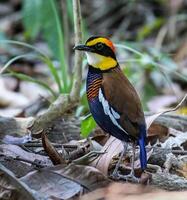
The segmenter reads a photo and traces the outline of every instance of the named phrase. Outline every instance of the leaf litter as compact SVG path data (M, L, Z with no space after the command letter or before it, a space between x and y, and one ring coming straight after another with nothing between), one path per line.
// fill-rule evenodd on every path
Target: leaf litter
M78 198L84 194L93 191L97 191L97 189L105 191L107 189L99 189L107 186L113 182L109 177L111 171L115 165L119 155L123 149L123 145L122 142L111 136L108 140L108 135L102 135L102 140L104 143L99 144L98 136L78 141L70 141L65 144L51 143L46 134L43 131L41 139L36 139L26 140L26 136L18 137L14 137L10 135L5 135L4 140L7 144L0 144L0 156L4 162L5 158L25 164L20 167L27 169L24 165L31 167L20 178L20 173L15 170L12 176L21 186L24 185L21 190L26 191L26 195L32 195L28 198L41 199L65 199ZM146 118L148 130L148 135L149 145L147 146L148 150L148 158L154 157L155 148L166 149L170 149L171 158L166 156L163 164L158 171L167 170L169 174L178 175L177 177L186 177L186 163L187 159L186 155L181 155L183 150L185 152L187 140L186 133L155 122L155 120L165 113L177 110L187 96L173 109L170 109L157 113ZM3 177L1 185L5 185L6 190L4 190L2 194L6 195L15 195L17 184L13 183L9 183L7 178ZM130 171L130 159L132 154L130 146L128 151L119 169L125 174ZM137 148L135 160L135 174L141 176L140 165L138 157L138 150ZM147 179L152 179L150 175L154 175L157 174L156 165L149 165L149 161L147 172L149 174ZM156 186L167 190L167 186L163 185ZM172 149L179 152L178 154L173 154ZM140 190L137 188L135 189L134 195L136 195L136 190ZM164 178L171 181L167 176ZM181 183L185 184L183 178ZM176 165L176 161L181 164ZM134 186L128 185L128 187L136 187ZM114 193L114 197L119 194ZM24 199L21 195L19 199ZM8 169L11 169L7 164ZM178 149L173 149L178 147ZM24 187L26 184L26 189Z

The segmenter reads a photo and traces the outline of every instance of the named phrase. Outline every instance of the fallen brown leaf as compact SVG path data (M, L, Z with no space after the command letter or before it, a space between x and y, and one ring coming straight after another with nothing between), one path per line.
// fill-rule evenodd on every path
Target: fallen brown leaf
M95 160L91 163L91 166L93 166L98 169L106 175L108 174L108 169L111 161L114 156L119 154L123 149L124 148L122 143L121 141L117 139L112 136L110 136L110 137L106 143L103 147L101 151L107 153L105 153L101 155Z
M1 154L6 155L4 156L16 158L17 157L29 160L34 162L36 160L40 160L38 161L48 164L46 165L51 165L51 163L49 159L45 156L44 156L37 154L31 153L24 150L20 147L15 145L7 144L4 144L0 145L0 150Z
M45 199L68 199L80 193L82 189L82 186L74 181L67 178L51 170L41 170L39 171L35 171L28 174L20 179L22 181L27 185L33 190L37 192L42 195Z
M53 198L54 199L66 199L71 198L78 194L82 193L83 190L88 191L92 191L99 188L106 186L110 183L109 179L106 177L94 167L71 164L67 166L61 165L60 165L32 172L28 174L20 179L21 180L25 183L31 188L36 191L43 194L45 198L49 199Z
M186 163L180 168L182 169L177 169L177 172L185 178L187 179L187 163Z
M54 165L61 164L67 163L66 162L66 160L62 157L51 143L44 132L42 134L42 142L44 149L47 153L47 154L51 160Z
M148 139L148 143L149 142L152 144L156 143L158 139L160 142L164 142L167 139L169 135L169 131L168 127L164 126L160 124L155 123L153 122L149 128L148 131L147 135Z
M186 100L187 96L187 93L183 98L178 104L175 108L167 109L163 111L159 112L149 116L145 117L147 128L148 130L149 128L154 121L161 115L169 112L176 111L179 107L180 109L180 107L185 100Z
M76 165L72 163L66 167L62 167L62 165L56 166L53 168L51 169L55 171L55 172L70 178L71 180L75 180L80 183L83 187L88 189L90 191L106 186L110 183L109 179L104 175L97 169L93 167L90 166Z
M35 200L39 199L39 197L38 195L33 193L33 191L28 188L23 182L16 178L12 172L7 169L0 163L0 199L10 199L23 200L27 199L28 200ZM41 200L44 200L42 197Z

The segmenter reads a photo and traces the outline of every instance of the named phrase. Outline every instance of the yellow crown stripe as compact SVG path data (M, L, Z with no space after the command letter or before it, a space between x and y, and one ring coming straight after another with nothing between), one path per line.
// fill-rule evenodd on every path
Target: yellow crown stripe
M109 47L114 51L115 51L115 48L112 42L106 38L105 38L99 37L101 38L97 38L90 41L85 44L88 46L92 46L98 43L103 43L107 45Z
M91 46L96 44L100 42L106 44L107 44L108 40L109 39L103 38L98 38L94 39L86 43L87 46Z

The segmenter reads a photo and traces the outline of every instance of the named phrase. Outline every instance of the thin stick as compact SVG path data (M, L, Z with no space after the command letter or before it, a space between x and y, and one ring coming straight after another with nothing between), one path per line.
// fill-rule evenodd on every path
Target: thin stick
M66 62L68 65L69 66L70 51L69 46L70 39L69 36L70 32L69 31L69 23L68 14L67 1L65 0L61 0L61 12L63 25L64 37L64 48L67 50L63 53L65 53Z
M75 149L79 146L78 145L64 144L62 144L52 143L53 146L57 148L61 148L63 145L64 148ZM25 143L24 146L27 147L43 147L42 143Z
M44 165L37 162L33 161L23 158L19 157L15 157L15 158L12 159L15 160L16 160L28 163L33 165L39 168L43 168L48 166L46 165Z
M79 99L80 92L82 79L82 53L79 51L75 51L74 71L74 81L72 89L70 94L70 98L75 101L78 101ZM82 43L82 39L81 22L81 16L80 1L78 0L73 0L73 4L74 22L75 40L75 45Z
M183 150L175 150L168 148L152 147L149 147L145 149L156 149L154 150L159 149L165 151L163 150L168 151L174 154L178 154L187 155L187 151Z

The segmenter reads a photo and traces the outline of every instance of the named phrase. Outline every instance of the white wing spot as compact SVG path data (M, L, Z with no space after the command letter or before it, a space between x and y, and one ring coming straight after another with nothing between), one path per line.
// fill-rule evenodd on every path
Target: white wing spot
M103 107L104 113L109 116L109 117L114 125L115 125L120 129L126 133L128 136L128 134L120 125L117 121L118 120L115 120L120 118L120 115L111 107L109 105L108 101L105 99L101 89L100 87L99 92L99 100L101 103ZM111 112L110 110L111 108Z
M120 118L120 116L112 107L111 109L112 113L115 118L118 119Z

